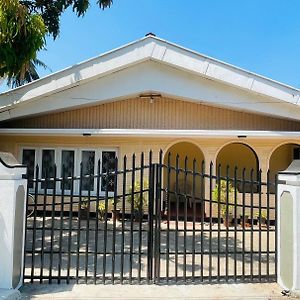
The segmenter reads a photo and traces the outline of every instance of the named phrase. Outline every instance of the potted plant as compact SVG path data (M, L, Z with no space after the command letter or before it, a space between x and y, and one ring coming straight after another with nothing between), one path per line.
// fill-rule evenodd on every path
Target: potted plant
M266 226L267 216L267 214L265 210L261 210L259 213L259 211L255 214L258 220L258 224L261 224L262 226Z
M221 209L221 214L223 221L224 226L226 227L233 226L233 221L234 217L232 211L232 206L228 205L229 206L224 205Z
M243 216L243 214L240 214L241 226L245 228L246 227L250 227L249 218L249 213L245 212Z
M98 219L101 221L103 221L105 216L105 202L103 201L101 202L99 202L98 207Z
M110 201L110 205L112 208L111 207L112 219L114 221L119 221L120 219L120 209L117 208L117 204L118 204L120 200L118 199L113 199Z
M145 180L143 183L143 189L141 192L141 185L139 181L134 182L134 187L129 189L129 194L127 197L127 201L132 205L133 202L134 214L134 219L137 223L137 221L141 221L143 217L143 214L144 204L147 203L148 196L148 192L143 190L148 188L148 182Z
M88 204L89 198L87 197L85 197L81 199L80 208L80 214L79 214L81 219L83 220L87 220L88 218L88 206L89 202Z
M231 226L233 223L233 216L232 212L233 208L232 203L233 202L234 188L231 183L226 181L227 180L220 180L220 183L216 185L212 192L213 200L216 201L220 202L220 211L223 222L226 227Z

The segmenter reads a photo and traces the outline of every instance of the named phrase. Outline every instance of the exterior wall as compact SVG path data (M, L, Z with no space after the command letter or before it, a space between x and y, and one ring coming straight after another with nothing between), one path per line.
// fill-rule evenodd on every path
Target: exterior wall
M275 175L278 171L279 170L284 170L289 166L292 161L293 155L293 151L295 147L299 147L299 143L298 145L294 144L284 144L277 148L272 154L270 158L270 162L269 166L270 170L270 176L275 176Z
M149 150L152 149L153 153L153 161L157 163L159 155L159 150L162 149L163 153L167 153L174 144L181 142L189 142L197 146L202 151L205 162L205 172L209 174L209 162L212 161L215 167L212 172L216 173L216 163L218 154L223 147L231 143L241 143L241 139L217 138L193 138L188 139L164 138L141 138L135 137L128 138L122 137L96 137L92 136L88 137L65 137L45 136L41 137L35 136L6 136L0 136L0 151L7 151L14 154L16 158L21 159L21 147L71 147L93 148L102 147L117 148L120 161L119 167L122 168L122 159L124 155L128 155L127 167L130 168L131 164L131 156L134 152L137 158L136 165L139 166L140 156L141 152L145 151L145 163L147 163ZM251 147L256 153L258 158L259 166L262 170L262 180L265 181L271 155L282 143L300 144L300 139L286 140L284 137L280 139L257 139L251 138L247 139L243 139L243 143ZM207 179L205 189L206 199L209 199L209 186ZM254 197L253 202L254 205L258 203L258 197ZM185 149L190 150L186 147L179 147L178 150L182 151ZM246 195L246 202L250 202L250 195ZM191 152L195 151L195 147L189 151ZM202 160L202 155L196 154L200 157ZM208 207L206 203L206 211L208 211ZM262 201L267 201L263 197ZM121 180L119 184L121 187Z
M178 154L178 167L183 170L186 169L190 171L195 167L195 172L201 172L202 164L204 160L204 156L200 148L195 144L188 142L181 142L170 147L164 156L164 163L167 167L165 168L164 175L164 182L165 186L169 185L169 190L174 191L176 180L178 181L178 191L181 193L185 193L192 194L193 184L193 178L191 174L184 175L184 172L180 172L176 179L176 173L174 169L173 169L176 165L176 158ZM199 196L200 188L200 180L196 180L194 190L195 196ZM168 171L168 166L174 167ZM171 196L172 200L175 198ZM170 153L170 159L168 158ZM193 161L195 160L195 166ZM185 161L186 156L187 160Z
M151 104L149 99L136 98L127 100L112 102L95 106L85 107L69 111L55 113L23 119L16 120L0 124L1 127L16 128L122 128L159 129L223 129L246 130L259 130L296 131L300 130L300 122L249 113L210 106L202 104L166 98L155 98Z
M118 149L118 155L121 160L124 155L128 155L129 162L131 154L135 153L138 160L141 152L149 153L150 148L153 152L153 159L157 161L159 149L166 153L171 146L179 142L190 142L198 147L202 151L206 165L206 171L209 171L209 162L211 161L216 165L217 156L224 146L233 143L243 143L251 147L258 156L259 166L262 170L264 174L269 168L269 162L276 149L283 144L300 144L300 137L297 139L289 140L283 137L275 139L248 138L243 140L236 138L191 138L181 139L169 137L158 138L122 137L112 137L80 136L76 137L52 136L14 136L0 135L0 151L4 151L11 152L18 159L20 159L21 147L25 146L50 147L83 147L87 148L92 147L109 147Z
M216 162L217 166L220 164L221 166L221 175L226 177L227 170L227 166L229 166L229 176L234 177L234 168L237 167L237 176L241 178L243 171L244 167L248 173L245 174L245 178L250 179L250 173L253 168L254 172L254 179L258 178L257 177L258 165L258 160L255 153L253 152L251 148L241 143L232 143L234 144L229 144L223 147L218 154ZM239 153L239 156L232 154Z

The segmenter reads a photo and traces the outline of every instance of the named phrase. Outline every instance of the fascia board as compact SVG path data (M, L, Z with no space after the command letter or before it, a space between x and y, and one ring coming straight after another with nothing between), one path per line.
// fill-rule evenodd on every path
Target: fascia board
M147 60L152 60L210 79L243 89L253 93L265 96L288 103L298 105L299 95L299 90L287 86L247 71L238 68L203 55L168 42L155 37L147 37L87 61L22 87L0 95L1 106L0 111L4 111L11 108L5 106L18 106L65 90L80 85L96 78L100 78Z
M130 136L153 137L192 137L215 138L239 138L238 140L251 139L283 139L300 139L300 132L263 131L253 131L231 130L170 130L148 129L32 129L18 128L14 129L10 128L0 128L0 135L12 135L43 136L83 136L83 134L89 134L92 136ZM240 136L245 136L243 139L238 137Z
M13 104L15 105L24 102L29 102L42 97L48 96L92 80L98 78L105 76L117 71L150 59L155 44L144 39L139 41L137 45L133 44L121 48L117 50L93 59L83 63L79 64L60 72L33 83L32 85L28 84L22 88L9 91L0 95L0 100L3 107L0 110L4 110L6 105Z
M299 99L300 92L299 90L255 74L238 68L191 51L187 51L187 50L171 44L166 45L161 42L155 46L161 50L154 52L151 58L154 60L163 62L174 67L214 80L258 94L287 102L293 104L297 104Z
M269 83L276 86L277 85L282 87L288 90L293 94L300 94L300 89L294 87L267 77L256 73L236 66L209 56L190 49L182 46L157 37L152 37L152 38L165 44L165 45L169 45L174 48L179 49L186 52L186 53L193 54L196 56L201 57L205 60L209 61L211 63L217 64L226 68L231 69L235 71L241 73L249 75L247 76L249 77Z
M150 91L160 93L164 96L189 101L228 108L297 120L300 118L300 107L296 105L292 105L278 100L271 103L269 99L259 95L253 96L243 90L224 85L198 76L184 74L177 69L173 69L164 65L149 61L145 63L139 64L94 81L91 81L76 88L76 93L71 89L65 90L58 94L55 94L31 103L24 103L14 107L9 110L9 114L0 113L0 120L10 119L37 114L75 108L83 106L94 105L123 99L136 96L142 93Z

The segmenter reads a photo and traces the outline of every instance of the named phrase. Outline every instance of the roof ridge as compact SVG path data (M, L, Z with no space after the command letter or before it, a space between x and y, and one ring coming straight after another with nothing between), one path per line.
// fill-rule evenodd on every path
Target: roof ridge
M105 56L126 48L138 43L140 43L146 40L155 40L169 45L178 49L183 50L203 58L215 63L217 63L230 68L247 74L273 83L289 89L294 91L300 94L300 89L282 82L273 79L268 77L240 67L234 65L218 59L212 57L197 51L183 46L169 41L165 39L158 37L153 33L149 32L145 36L141 38L120 46L83 61L80 62L65 68L50 74L31 82L16 88L0 93L0 97L2 95L6 95L13 92L35 84L67 71L79 66L93 61L94 60L99 59Z

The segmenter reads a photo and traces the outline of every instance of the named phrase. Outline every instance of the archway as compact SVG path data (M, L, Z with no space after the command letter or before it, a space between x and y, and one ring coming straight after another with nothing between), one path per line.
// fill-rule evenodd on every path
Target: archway
M204 196L204 183L202 183L199 175L193 176L192 171L195 166L195 171L199 173L201 170L204 159L204 155L198 146L190 142L183 141L173 144L165 153L164 158L163 183L165 190L167 190L166 198L164 202L164 211L169 211L171 217L179 213L179 217L183 217L186 209L187 217L191 217L194 213L193 208L193 202L195 206L197 217L200 217L201 211L201 201L200 199L202 192ZM176 158L178 155L178 172L175 171L177 159ZM189 171L185 173L185 167ZM176 194L179 195L176 199ZM195 159L195 165L193 164Z
M242 178L243 174L243 169L245 169L245 179L250 181L251 177L251 170L253 170L253 180L256 181L258 177L259 168L259 164L257 155L255 151L249 146L243 143L234 142L224 146L218 153L216 160L216 174L220 164L220 170L221 176L227 176L227 166L229 167L228 174L230 178L234 178L235 168L237 168L237 179ZM245 186L245 192L250 192L251 187L250 184ZM242 187L238 184L238 190L242 192ZM256 187L252 187L255 191Z
M271 180L273 181L275 179L275 175L280 171L282 171L286 169L294 159L300 159L300 144L289 143L288 144L284 144L276 148L272 153L269 161L270 179Z

